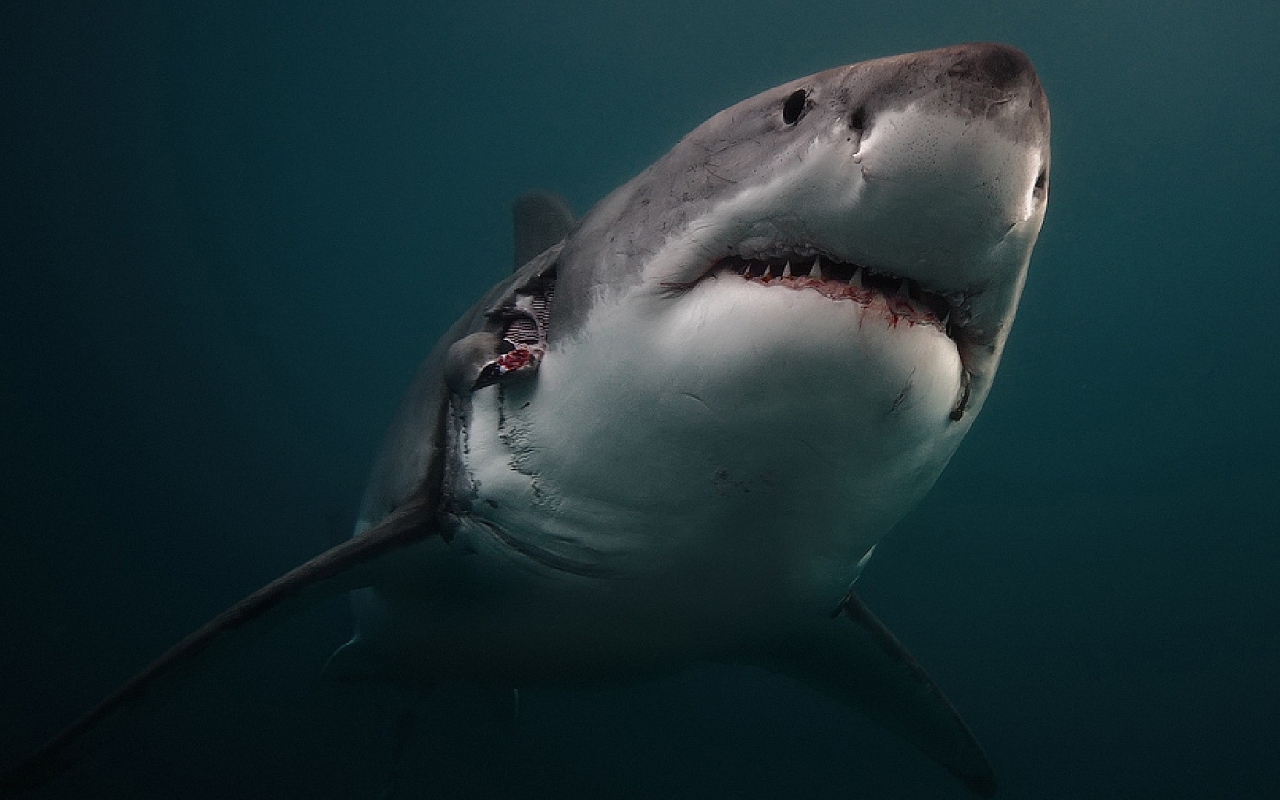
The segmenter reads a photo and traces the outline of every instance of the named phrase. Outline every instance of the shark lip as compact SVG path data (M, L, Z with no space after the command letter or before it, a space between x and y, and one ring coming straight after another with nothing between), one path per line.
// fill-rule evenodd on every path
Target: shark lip
M959 346L963 343L969 316L969 298L964 292L944 292L911 278L812 252L805 254L798 252L767 257L747 257L731 255L717 261L704 276L715 275L734 276L760 285L815 291L833 300L853 302L865 307L881 303L890 324L927 325L940 329Z

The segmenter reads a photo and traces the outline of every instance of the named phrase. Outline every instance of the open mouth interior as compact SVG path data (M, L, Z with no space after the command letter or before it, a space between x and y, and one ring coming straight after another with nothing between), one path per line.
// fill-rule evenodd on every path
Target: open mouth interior
M734 275L754 283L800 290L814 290L834 300L848 300L867 307L881 303L890 324L931 325L958 342L967 316L965 298L962 293L945 294L927 287L915 280L877 271L863 265L839 261L816 254L796 255L765 258L746 258L734 255L721 259L708 274Z

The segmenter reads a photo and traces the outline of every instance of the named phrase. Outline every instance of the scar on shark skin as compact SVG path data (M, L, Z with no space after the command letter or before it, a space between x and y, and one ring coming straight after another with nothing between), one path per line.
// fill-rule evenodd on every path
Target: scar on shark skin
M907 396L914 384L914 378L917 371L913 368L902 389L895 398L889 410L890 415L896 414L899 408L905 400Z

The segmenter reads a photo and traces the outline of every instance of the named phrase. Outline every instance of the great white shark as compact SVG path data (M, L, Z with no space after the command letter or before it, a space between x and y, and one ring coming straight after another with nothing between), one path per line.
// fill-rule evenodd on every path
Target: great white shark
M309 598L352 590L358 631L325 668L335 678L427 687L452 680L505 688L626 680L669 672L699 661L746 662L789 674L851 705L914 744L983 797L996 790L992 768L968 728L927 674L851 589L876 544L933 485L984 404L1004 348L1046 208L1050 164L1048 103L1029 60L1015 48L984 42L874 60L797 79L721 111L577 221L553 199L532 195L517 206L517 269L454 324L422 365L392 424L350 539L267 585L188 637L0 781L4 796L45 783L192 675L209 654Z

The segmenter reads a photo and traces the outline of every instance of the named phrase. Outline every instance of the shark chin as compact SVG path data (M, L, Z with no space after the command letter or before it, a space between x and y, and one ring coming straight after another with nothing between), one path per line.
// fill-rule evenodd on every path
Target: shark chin
M995 775L974 735L918 662L861 601L853 588L878 543L933 485L985 404L1011 327L1049 195L1048 102L1027 56L1006 45L979 43L862 62L797 79L724 110L689 133L671 151L576 220L557 197L532 193L516 203L516 268L452 326L422 365L389 429L351 539L277 579L192 634L0 781L0 797L38 786L76 766L82 754L168 694L184 689L210 657L312 598L351 591L358 631L325 667L331 680L392 683L414 692L459 680L500 689L622 681L669 672L700 661L749 663L794 676L905 739L981 797L995 793Z

